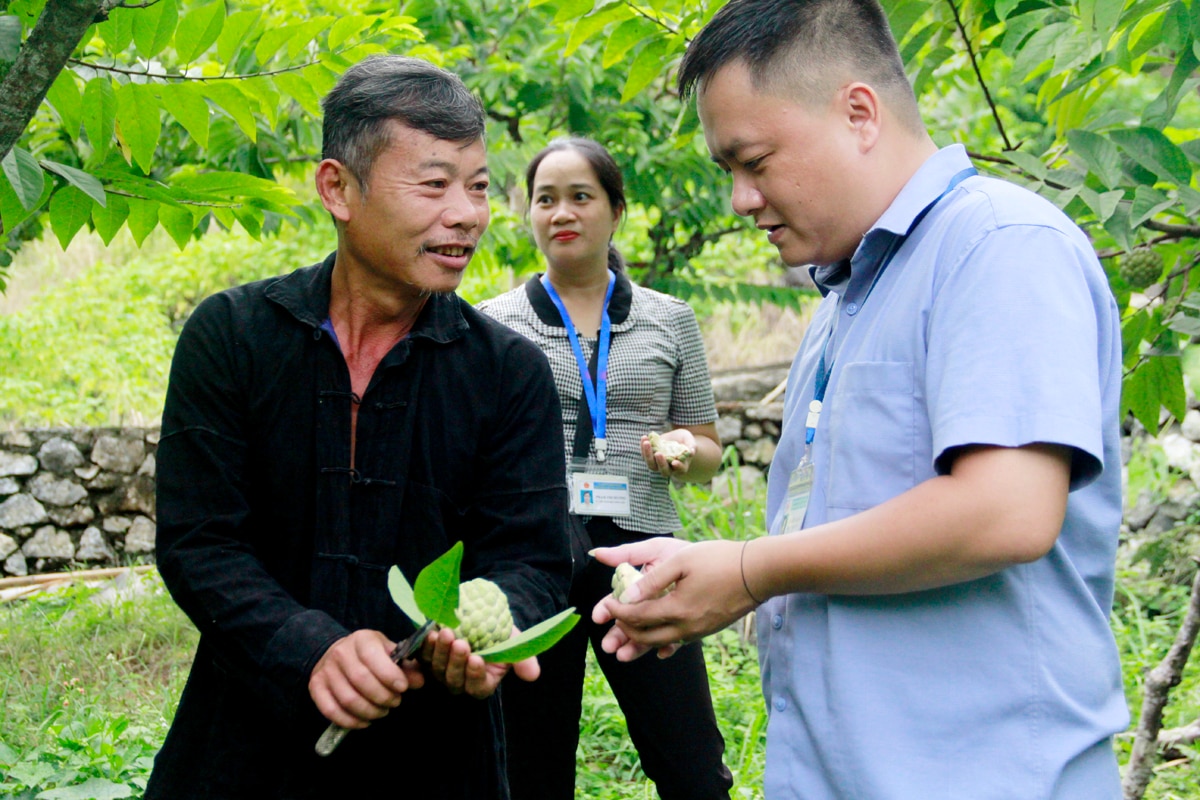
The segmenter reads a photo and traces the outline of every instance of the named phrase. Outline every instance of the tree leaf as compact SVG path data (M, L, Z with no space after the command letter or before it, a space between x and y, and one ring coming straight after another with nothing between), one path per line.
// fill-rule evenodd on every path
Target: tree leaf
M407 617L418 627L424 624L427 619L420 609L416 602L413 588L404 577L398 566L393 565L389 571L387 583L389 592L394 602Z
M0 220L3 224L4 231L12 231L39 210L49 199L54 189L54 181L43 181L43 190L31 207L26 208L8 179L5 171L0 168Z
M181 19L175 32L175 50L180 60L185 64L189 64L206 51L216 42L224 26L226 15L225 0L216 0L191 11Z
M109 195L106 208L95 204L92 209L92 221L96 231L107 246L123 226L130 213L129 205L125 198L119 195Z
M235 85L225 81L214 81L197 84L203 96L214 102L230 116L241 130L252 142L256 141L257 133L257 125L250 104L250 98Z
M1124 196L1124 192L1120 189L1101 193L1097 192L1089 187L1085 186L1080 189L1079 196L1088 206L1095 216L1097 221L1102 224L1114 213L1120 201Z
M117 135L129 148L133 159L145 174L150 174L154 164L154 155L161 132L160 108L152 86L130 83L121 86L116 90L117 110L116 117Z
M1120 153L1116 145L1106 137L1084 129L1074 129L1067 132L1067 140L1072 152L1080 156L1092 174L1096 176L1106 188L1115 188L1121 184Z
M335 21L334 17L325 15L314 17L299 25L297 34L290 39L288 43L287 53L289 59L295 59L312 45L320 33L329 30Z
M156 0L156 2L139 9L133 18L133 40L142 58L150 59L159 54L172 40L178 21L178 8L175 0Z
M182 251L191 239L196 223L194 216L187 208L161 204L158 213L159 221Z
M562 24L580 18L594 10L595 0L559 0L556 13L554 19L555 23Z
M665 66L665 56L670 43L666 38L661 37L651 41L643 47L635 58L627 77L621 96L621 102L626 103L637 95L659 76L663 73Z
M266 64L273 59L280 49L292 38L300 34L301 24L293 24L268 29L263 33L255 47L255 56L260 64Z
M157 84L157 97L167 112L176 119L201 148L207 148L210 117L210 108L195 86L190 83Z
M639 16L623 22L614 30L607 41L602 59L602 66L606 69L622 60L629 51L643 40L658 33L660 29L653 23L643 17Z
M295 100L305 111L317 117L321 115L320 99L309 82L298 73L287 72L273 76L276 87L284 94Z
M1174 205L1174 200L1159 191L1147 186L1138 186L1136 190L1130 213L1130 223L1132 227L1136 228L1156 214Z
M1160 131L1145 126L1133 129L1111 131L1110 137L1130 158L1162 180L1171 180L1180 185L1188 185L1192 174L1192 167L1184 152Z
M261 10L253 9L234 12L225 19L223 29L217 40L217 51L218 59L224 63L231 63L238 51L249 37L262 15Z
M1151 318L1143 308L1123 321L1121 325L1122 351L1123 349L1122 364L1127 370L1135 363L1140 351L1140 346L1145 339L1151 325Z
M43 159L40 163L43 168L64 178L71 185L85 193L97 203L103 207L106 203L106 194L100 181L91 174L71 166Z
M158 210L160 203L156 201L139 198L128 198L129 211L127 221L129 229L139 247L141 247L147 236L157 227L159 220Z
M421 570L417 577L414 588L414 598L419 609L425 616L447 627L456 627L459 623L456 613L459 600L460 569L463 551L463 545L460 539L444 554Z
M1122 387L1122 409L1131 411L1147 430L1156 435L1159 430L1160 407L1165 407L1177 420L1182 419L1186 412L1186 394L1183 382L1181 358L1177 355L1150 357L1124 380Z
M73 186L65 186L54 193L50 201L50 222L55 235L64 251L78 231L89 220L94 203L91 198Z
M102 163L107 156L114 133L117 108L116 94L108 77L103 75L91 79L85 86L83 94L83 129L92 147L91 162Z
M105 43L110 54L122 53L128 49L133 39L133 21L135 14L140 13L140 9L136 11L128 8L116 7L109 12L108 20L96 26L97 31Z
M13 147L0 163L0 166L16 194L22 206L28 211L33 211L45 188L45 181L42 169L30 153L18 147Z
M66 134L73 140L78 138L82 123L82 99L80 90L76 82L74 73L69 68L60 72L47 93L46 98L58 114Z
M630 19L635 12L627 5L623 3L611 6L581 18L575 24L563 52L563 57L568 58L586 41L613 22L622 21Z
M540 654L551 647L573 628L580 618L579 614L574 613L575 609L571 607L503 642L478 652L485 662L494 663L513 663Z
M337 20L330 29L327 39L327 45L330 50L337 50L348 40L370 27L378 18L374 16L356 15L347 15Z
M1018 167L1038 181L1044 181L1048 173L1048 166L1037 157L1029 153L1019 150L1004 151L1004 156Z
M82 783L43 791L37 795L37 800L119 800L133 796L133 790L128 784L119 783L96 777L91 777Z

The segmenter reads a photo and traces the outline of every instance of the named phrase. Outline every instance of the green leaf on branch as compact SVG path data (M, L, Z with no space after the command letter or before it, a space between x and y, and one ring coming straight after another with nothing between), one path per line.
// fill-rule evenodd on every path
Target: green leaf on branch
M196 225L196 220L192 212L185 207L179 206L172 206L164 204L159 207L158 217L161 224L182 251L191 238Z
M215 103L228 114L247 137L253 142L257 140L257 126L251 106L251 98L234 85L228 82L215 81L197 84L202 95Z
M1161 131L1146 127L1140 127L1135 129L1111 131L1110 136L1124 152L1138 164L1153 174L1160 180L1171 180L1180 185L1188 185L1192 174L1192 167L1187 157L1181 149L1167 138Z
M578 20L574 26L563 52L564 59L571 57L579 47L602 29L615 22L622 22L632 17L635 12L627 5L622 3L607 7Z
M129 205L126 199L119 195L109 195L106 208L95 204L91 211L93 226L107 247L113 239L125 223L130 213Z
M346 42L371 26L378 18L374 16L356 15L347 15L337 20L330 29L327 39L327 45L330 50L337 50Z
M580 618L579 614L574 613L575 609L571 607L503 642L478 652L485 662L494 663L514 663L539 654L550 648L575 626Z
M1038 157L1020 150L1012 150L1010 151L1005 151L1004 155L1014 164L1022 170L1039 181L1044 181L1048 173L1048 167Z
M25 210L32 211L41 197L45 186L43 171L33 156L28 151L14 146L0 163L0 166Z
M621 96L621 102L625 103L635 97L661 74L665 67L665 58L670 42L664 36L651 41L642 48L634 60L627 77Z
M1138 186L1135 193L1135 197L1130 210L1130 225L1135 229L1156 214L1174 205L1174 200L1161 192L1149 186Z
M194 9L181 19L175 32L175 50L180 60L185 64L189 64L205 52L216 42L224 27L226 12L224 0L217 0Z
M110 79L106 76L99 76L89 81L84 88L83 97L83 129L93 150L91 159L92 163L102 163L107 156L114 133L117 110L117 98Z
M3 225L5 231L12 231L39 210L49 199L54 189L54 181L43 181L43 190L30 209L26 208L10 183L4 170L0 168L0 221Z
M157 201L138 198L128 198L129 211L127 219L129 230L140 248L147 236L158 226L159 220L158 210L160 205Z
M418 627L424 624L427 619L417 604L412 586L407 581L398 567L394 565L389 571L387 583L389 592L393 601L410 620Z
M652 22L638 15L619 24L609 37L605 47L602 59L602 66L606 69L621 61L630 50L644 40L659 33L660 29Z
M319 117L321 113L320 100L311 83L299 73L289 72L274 76L275 85L285 94L296 100L300 107L310 114Z
M127 50L133 39L133 19L140 11L120 7L116 7L111 10L106 21L97 25L97 31L105 43L110 54L122 53Z
M1096 176L1107 189L1119 186L1121 182L1120 153L1116 145L1106 137L1084 129L1075 129L1067 132L1067 140L1072 152L1080 156L1092 174Z
M89 220L94 202L91 198L73 186L66 186L55 192L50 201L50 222L55 235L64 251L78 231Z
M208 148L210 108L195 86L189 83L176 84L162 84L155 87L157 96L163 107L170 115L176 119L201 148Z
M58 75L47 94L46 99L54 108L58 114L67 135L73 140L78 138L82 122L83 105L81 93L73 72L69 70L63 70Z
M217 55L219 60L224 63L229 63L233 61L236 54L250 37L252 31L261 17L262 12L258 10L242 10L229 15L225 20L223 28L217 42Z
M88 173L71 166L46 160L40 162L43 168L64 178L71 185L85 193L97 203L103 207L106 203L106 196L101 182L92 175Z
M154 58L172 41L178 21L178 8L175 0L158 0L137 10L132 22L134 42L140 55L146 59Z
M116 123L119 139L123 140L130 151L133 159L145 174L150 174L154 164L154 155L161 132L160 107L153 88L147 85L130 83L120 86L116 91Z
M1143 308L1122 322L1122 347L1123 351L1122 364L1128 370L1136 363L1141 344L1147 337L1152 321L1148 313Z
M1152 356L1139 366L1122 382L1122 415L1127 411L1131 412L1151 434L1158 434L1159 428L1160 407L1165 407L1179 421L1186 414L1186 398L1180 356Z
M595 4L595 0L559 0L556 13L553 21L560 24L578 19L589 13L593 10Z
M463 552L463 543L459 541L449 550L419 572L414 588L414 598L419 609L427 617L447 627L456 627L460 624L456 614L459 598L460 570Z

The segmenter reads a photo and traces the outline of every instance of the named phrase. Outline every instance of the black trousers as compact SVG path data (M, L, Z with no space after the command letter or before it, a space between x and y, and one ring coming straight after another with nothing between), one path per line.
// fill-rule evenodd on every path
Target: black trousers
M722 761L724 741L716 724L701 643L688 644L669 659L658 659L653 652L627 664L602 651L599 645L608 626L591 622L591 609L610 591L613 569L590 559L573 581L569 602L582 617L573 630L548 651L538 656L542 675L529 684L510 674L500 690L506 735L508 771L512 800L573 800L587 647L589 642L624 714L644 772L654 783L662 800L727 800L733 777ZM607 546L644 537L624 531L607 518L596 517L586 527L595 546Z

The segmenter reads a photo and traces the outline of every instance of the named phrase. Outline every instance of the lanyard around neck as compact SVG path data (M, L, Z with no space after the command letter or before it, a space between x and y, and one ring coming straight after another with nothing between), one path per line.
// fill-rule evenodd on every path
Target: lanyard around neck
M945 189L916 215L905 234L894 237L881 259L880 264L859 306L864 306L889 264L905 241L911 236L932 209L963 180L977 174L977 170L972 165L955 174ZM811 445L815 437L815 433L827 386L832 373L833 359L827 359L828 350L833 338L837 317L836 313L818 364L813 401L810 403L806 423L805 444Z
M611 323L608 309L615 285L615 274L610 270L608 274L608 283L603 305L600 329L598 334L597 375L593 381L575 326L563 301L545 274L541 278L541 282L557 309L562 319L576 359L584 389L584 393L591 417L597 460L604 461L606 456L606 411L607 389L607 366L611 332Z

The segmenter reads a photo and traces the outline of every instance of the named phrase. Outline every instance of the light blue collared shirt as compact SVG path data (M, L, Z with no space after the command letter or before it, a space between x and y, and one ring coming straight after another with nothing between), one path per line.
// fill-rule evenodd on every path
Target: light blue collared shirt
M845 270L818 270L836 285L822 301L793 363L786 392L784 430L770 473L767 510L772 532L778 531L790 474L803 454L805 419L822 348L828 343L833 366L813 447L815 478L804 527L849 517L948 471L954 448L974 444L1015 447L1043 441L1072 448L1071 492L1062 532L1047 556L978 580L924 592L864 597L793 594L771 600L758 611L764 694L770 710L765 787L769 800L1102 800L1121 797L1111 735L1128 725L1116 645L1109 626L1121 505L1118 414L1122 365L1118 311L1092 247L1081 231L1053 205L1025 189L990 177L969 177L940 200L897 252L868 296L882 253L970 162L961 145L940 150L919 169L862 242Z

